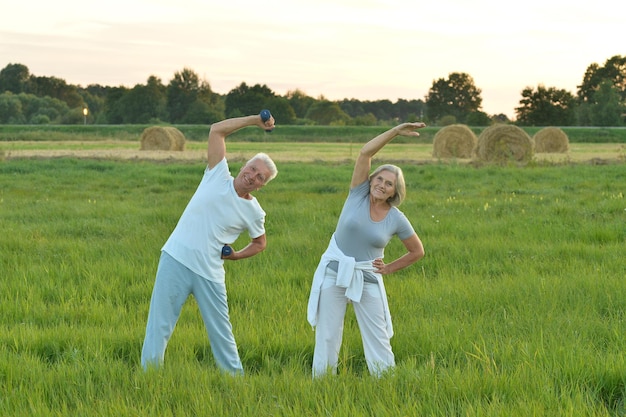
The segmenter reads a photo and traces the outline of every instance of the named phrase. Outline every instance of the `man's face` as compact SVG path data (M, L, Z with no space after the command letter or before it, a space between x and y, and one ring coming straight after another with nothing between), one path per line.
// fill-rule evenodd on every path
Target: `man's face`
M261 160L255 160L242 167L242 168L238 176L239 182L244 191L251 192L259 189L264 186L271 174L270 170L267 167Z

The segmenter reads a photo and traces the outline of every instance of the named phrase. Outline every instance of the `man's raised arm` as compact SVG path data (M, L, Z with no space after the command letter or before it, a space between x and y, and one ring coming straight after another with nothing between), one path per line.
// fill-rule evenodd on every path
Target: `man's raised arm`
M225 139L232 133L244 127L251 126L257 126L267 131L273 130L275 121L273 117L265 110L260 113L262 114L226 119L212 124L210 129L208 141L207 158L209 168L213 168L216 165L225 157L226 153Z

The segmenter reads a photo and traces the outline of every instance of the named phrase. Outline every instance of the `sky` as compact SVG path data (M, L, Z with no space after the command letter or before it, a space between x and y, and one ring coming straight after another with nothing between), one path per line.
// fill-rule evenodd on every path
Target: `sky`
M626 56L626 1L598 0L589 3L558 0L511 2L488 0L438 0L427 2L411 0L124 0L90 1L86 0L26 1L0 0L0 8L5 16L0 27L0 70L10 63L26 65L32 75L60 78L77 85L132 86L145 83L150 76L158 76L165 85L180 71L188 67L209 83L213 92L225 94L243 82L249 85L264 84L277 94L284 95L297 89L314 98L373 100L424 99L434 82L456 72L468 73L481 91L482 110L489 114L504 114L513 119L524 88L543 86L566 90L575 95L587 68L594 63L602 66L611 56Z

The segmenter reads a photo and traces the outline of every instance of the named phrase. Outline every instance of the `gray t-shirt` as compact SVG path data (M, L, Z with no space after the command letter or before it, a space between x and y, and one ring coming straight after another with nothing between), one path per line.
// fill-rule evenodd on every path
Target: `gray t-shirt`
M370 184L368 180L351 189L341 212L335 232L335 238L338 246L345 255L352 257L357 261L365 261L384 257L384 249L393 236L397 235L400 240L404 240L415 234L414 228L404 214L396 207L392 207L384 219L378 222L371 220L369 199L370 193ZM375 278L365 271L364 279L369 282L376 282ZM328 265L333 270L337 271L337 262Z

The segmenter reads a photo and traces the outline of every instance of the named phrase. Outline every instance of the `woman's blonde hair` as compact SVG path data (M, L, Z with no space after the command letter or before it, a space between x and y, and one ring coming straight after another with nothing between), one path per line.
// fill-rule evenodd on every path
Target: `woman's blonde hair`
M395 191L394 195L387 200L390 205L397 207L402 203L406 196L406 187L402 169L394 165L389 164L385 164L380 166L373 171L369 176L369 181L382 171L388 171L395 174L396 178Z

